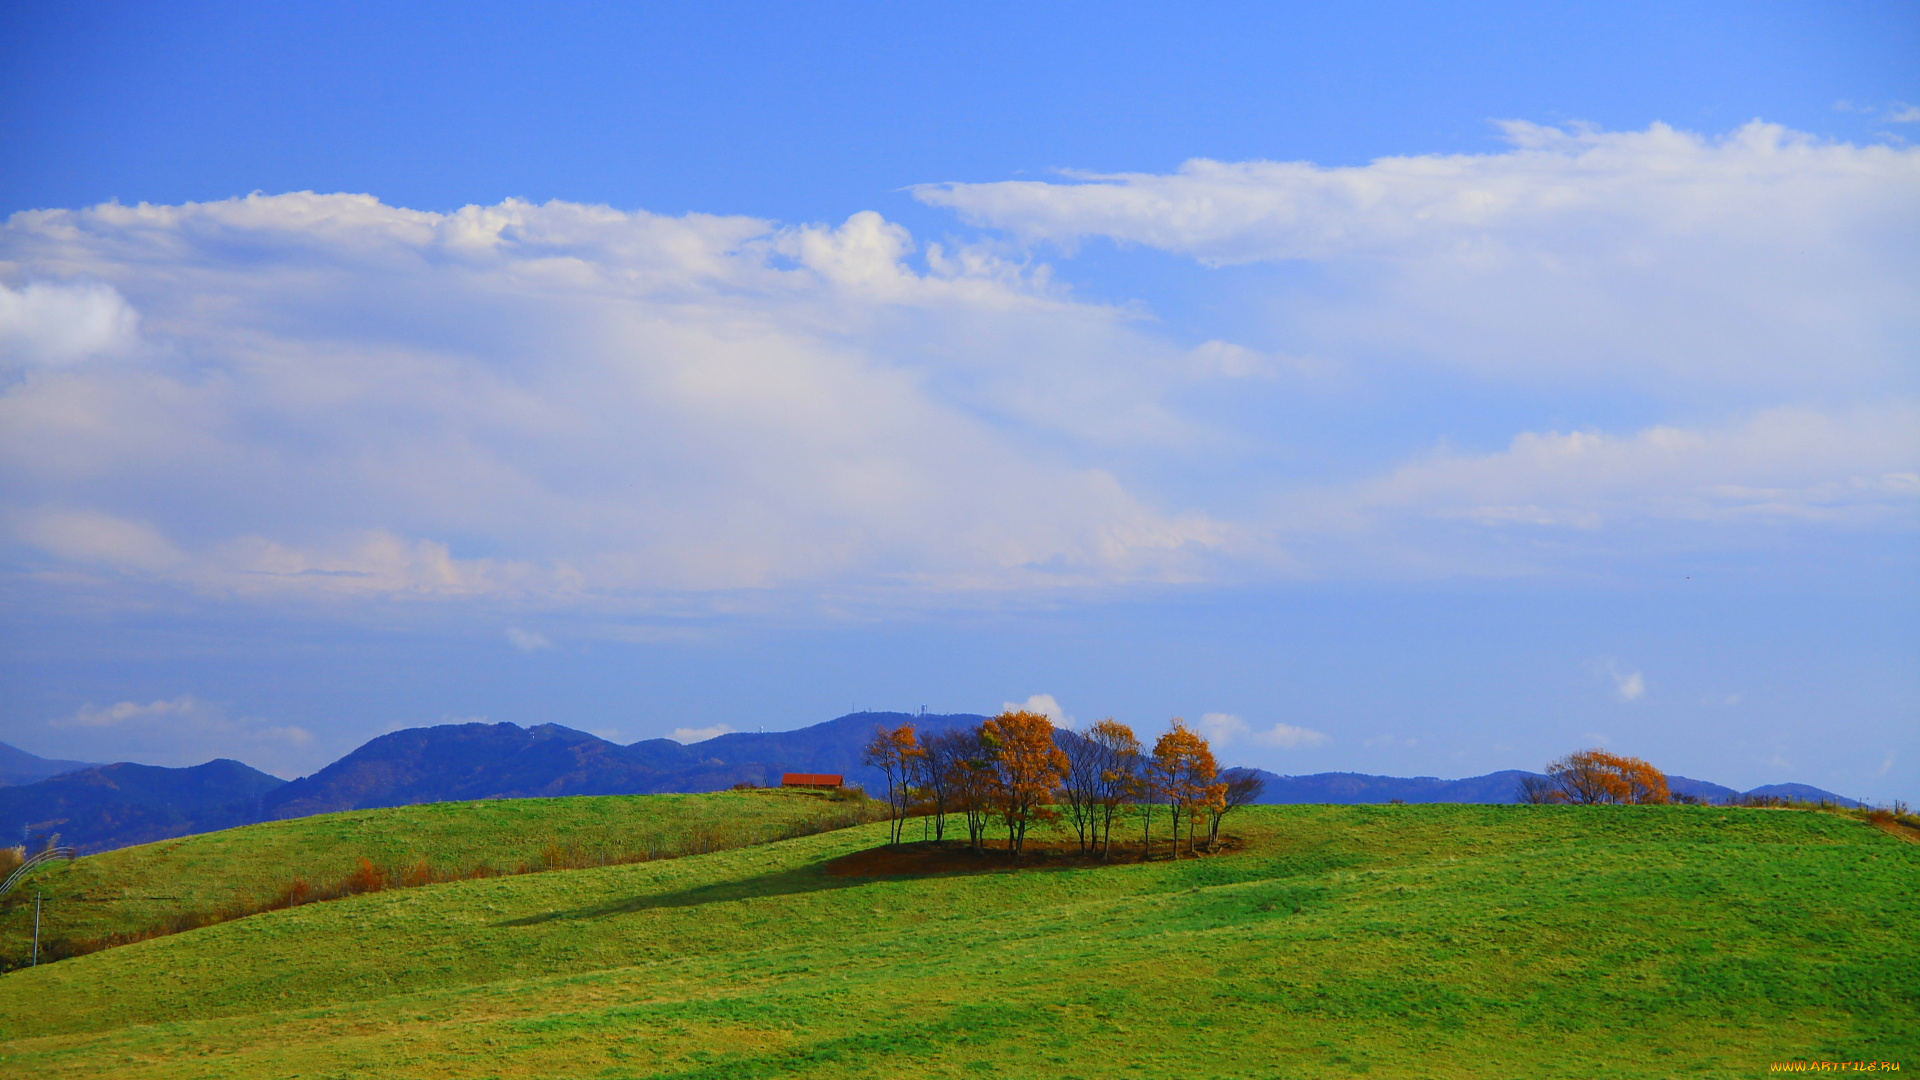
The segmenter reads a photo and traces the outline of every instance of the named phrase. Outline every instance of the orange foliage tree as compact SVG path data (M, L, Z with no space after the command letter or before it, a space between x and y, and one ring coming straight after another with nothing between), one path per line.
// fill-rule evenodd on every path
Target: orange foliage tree
M924 753L917 743L914 728L908 723L891 729L878 726L864 750L863 763L881 769L886 779L890 822L890 844L896 845L900 842L908 805L912 792L912 782L917 760Z
M1664 804L1672 801L1665 775L1644 759L1612 754L1597 748L1573 753L1548 764L1546 782L1523 783L1522 797L1525 801L1582 804Z
M1159 737L1146 770L1148 784L1154 797L1167 804L1172 818L1174 854L1177 859L1182 821L1187 824L1189 851L1193 847L1195 817L1225 800L1226 786L1219 782L1217 765L1206 739L1187 727L1183 719L1175 717L1168 731Z
M1009 847L1017 866L1023 851L1025 835L1031 823L1053 815L1049 802L1069 769L1066 755L1054 744L1052 724L1045 716L1021 710L1005 712L981 724L981 743L992 750L994 807L1008 829Z
M1066 732L1060 740L1069 765L1060 795L1065 800L1084 854L1100 851L1104 859L1110 853L1112 825L1121 807L1137 795L1141 747L1130 727L1107 717L1081 732Z
M1112 826L1122 807L1137 796L1140 786L1142 748L1132 730L1126 725L1108 718L1095 724L1084 733L1084 738L1099 747L1095 762L1098 768L1093 798L1103 860L1110 856Z

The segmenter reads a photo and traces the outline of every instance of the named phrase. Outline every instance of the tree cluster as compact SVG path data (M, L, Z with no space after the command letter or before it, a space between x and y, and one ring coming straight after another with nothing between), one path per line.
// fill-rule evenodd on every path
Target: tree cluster
M1665 804L1672 801L1665 775L1645 760L1613 754L1596 748L1573 753L1548 764L1545 777L1527 777L1521 781L1520 797L1523 802L1541 804Z
M1018 710L1001 713L975 727L949 729L919 740L911 724L877 729L865 749L865 762L884 773L892 827L889 843L899 844L908 815L924 815L936 841L944 841L950 819L965 825L968 846L982 850L995 823L1006 829L1008 850L1018 864L1031 826L1060 819L1062 808L1074 828L1083 854L1111 858L1115 825L1130 816L1140 819L1143 857L1151 851L1155 816L1165 808L1177 858L1183 833L1188 854L1194 854L1203 836L1208 850L1216 848L1223 816L1258 799L1265 785L1253 769L1219 769L1206 739L1176 718L1148 752L1128 726L1106 718L1079 732L1054 728L1046 716Z

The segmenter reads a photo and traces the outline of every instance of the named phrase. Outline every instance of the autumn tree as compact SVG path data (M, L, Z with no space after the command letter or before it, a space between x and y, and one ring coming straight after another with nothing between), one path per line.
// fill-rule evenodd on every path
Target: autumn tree
M1255 769L1235 767L1222 771L1219 775L1220 799L1210 805L1209 824L1209 851L1217 847L1221 822L1226 814L1241 807L1255 803L1265 791L1265 781Z
M1029 825L1052 814L1049 802L1068 770L1067 756L1054 743L1051 723L1044 715L1019 710L1005 712L981 724L981 743L992 748L995 809L1008 828L1009 847L1016 865L1020 862Z
M1573 753L1548 764L1545 784L1522 784L1521 798L1531 801L1583 804L1664 804L1672 801L1665 775L1644 759L1611 754L1598 748Z
M1097 828L1102 859L1110 857L1112 827L1122 808L1137 797L1140 791L1141 747L1131 728L1110 718L1097 722L1081 735L1081 740L1092 748L1089 773L1093 782L1090 813Z
M936 842L943 841L946 817L958 809L957 797L962 778L956 770L969 758L978 756L978 737L971 729L956 728L928 736L921 744L922 755L917 759L918 783L930 808Z
M955 812L962 815L967 827L969 847L976 851L983 851L986 827L993 811L996 774L993 759L996 748L985 741L983 726L957 729L949 733L952 741L946 749L946 782L948 795Z
M917 761L922 753L911 724L902 724L892 729L877 727L864 749L863 762L882 771L886 780L890 822L890 845L900 844Z
M1206 740L1186 726L1184 719L1174 718L1168 731L1159 737L1146 767L1147 782L1156 800L1166 804L1170 813L1176 859L1182 822L1187 823L1189 850L1193 845L1194 817L1224 795L1218 790L1217 766Z

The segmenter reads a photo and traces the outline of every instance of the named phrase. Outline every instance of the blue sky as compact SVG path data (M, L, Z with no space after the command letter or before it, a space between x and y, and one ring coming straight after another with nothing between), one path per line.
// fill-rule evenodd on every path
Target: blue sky
M564 723L623 739L815 723L853 707L987 711L1038 697L1065 721L1198 719L1232 759L1277 769L1472 775L1600 744L1736 787L1795 779L1878 800L1920 795L1917 274L1920 269L1920 4L1884 4L991 6L13 5L0 19L0 576L0 739L49 755L178 764L231 755L290 777L388 729L461 718Z

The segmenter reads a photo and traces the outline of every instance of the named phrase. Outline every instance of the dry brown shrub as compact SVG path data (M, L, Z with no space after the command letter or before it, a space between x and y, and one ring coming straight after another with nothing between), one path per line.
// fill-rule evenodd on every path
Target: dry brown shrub
M355 870L347 876L343 883L343 892L347 894L355 894L379 891L386 886L386 876L366 858L361 857Z

